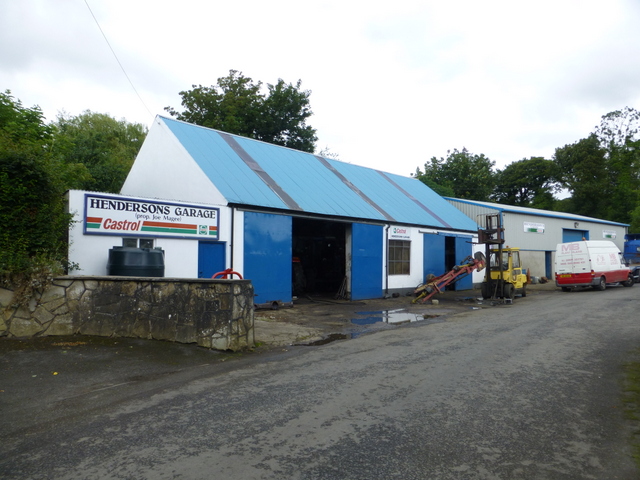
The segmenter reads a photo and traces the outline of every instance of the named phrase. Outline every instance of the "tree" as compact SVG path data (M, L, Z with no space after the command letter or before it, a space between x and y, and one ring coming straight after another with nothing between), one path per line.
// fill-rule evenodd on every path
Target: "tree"
M0 93L0 150L20 150L31 149L37 151L43 151L49 146L53 138L54 128L49 125L45 124L43 115L38 105L31 108L23 107L21 101L13 97L10 90L6 90L4 93Z
M629 230L630 233L640 233L640 203L631 213L630 225Z
M596 129L596 134L600 141L601 147L606 151L605 155L607 162L608 181L611 186L611 194L607 219L628 223L631 219L632 213L640 204L640 142L637 138L640 127L640 112L630 107L625 107L624 109L611 112L603 116L600 124Z
M611 185L609 184L606 157L606 151L601 147L599 139L595 134L591 134L588 138L580 140L573 144L555 149L554 160L558 168L560 184L571 192L571 200L563 203L573 213L599 218L607 218L607 213L609 209L611 194Z
M2 225L0 236L0 274L8 274L29 271L35 258L40 265L44 259L61 266L66 255L66 234L70 219L65 213L64 188L50 169L44 157L40 157L24 152L11 152L5 151L0 153L0 225Z
M452 191L455 198L470 199L482 201L488 201L495 185L495 179L492 169L495 163L482 154L478 155L472 154L464 147L461 152L456 149L447 152L447 159L432 157L430 161L424 165L424 173L418 167L415 176L428 186L435 185Z
M15 286L19 292L27 294L31 289L43 287L55 273L62 273L66 260L67 247L66 238L71 218L65 211L64 193L65 187L63 180L68 171L56 159L52 152L55 128L46 124L39 107L26 108L7 91L0 95L0 284Z
M511 205L544 209L552 209L554 202L553 194L558 188L557 178L558 174L556 164L551 160L547 160L542 157L531 157L527 159L523 159L512 163L496 173L496 187L492 197L496 202Z
M625 146L634 141L640 129L640 112L628 106L620 110L610 112L602 116L600 125L596 129L596 134L601 141L604 148L609 148L611 144L621 147Z
M229 70L229 76L218 78L217 84L209 87L192 85L192 90L178 92L182 98L181 104L184 110L180 112L170 106L164 109L177 119L187 122L308 152L315 151L316 130L306 124L306 120L312 115L309 99L311 92L301 90L301 80L294 85L285 83L281 78L275 85L267 84L268 94L261 93L262 82L254 83L252 79L235 70Z
M123 119L119 121L109 115L87 111L77 116L59 115L56 124L56 152L61 155L68 166L83 166L87 169L84 175L76 175L72 178L67 179L67 187L81 189L115 193L119 192L147 134L147 128L141 124L127 122Z
M558 204L566 211L626 223L632 222L640 205L640 142L637 138L640 127L640 112L628 107L602 115L601 123L589 137L573 144L557 149L554 159L561 172L562 184L572 192L571 198Z
M415 173L412 175L430 188L436 193L441 196L446 197L456 197L454 190L450 187L445 185L441 185L437 183L422 172L418 166Z

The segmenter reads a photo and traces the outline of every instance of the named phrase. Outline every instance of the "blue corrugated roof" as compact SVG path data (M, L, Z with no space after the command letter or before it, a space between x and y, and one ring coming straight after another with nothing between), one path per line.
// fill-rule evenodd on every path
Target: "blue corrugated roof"
M394 223L427 226L457 230L475 231L477 227L473 221L418 180L324 158L315 155L166 118L160 117L207 176L229 203L241 205L299 211L309 213Z

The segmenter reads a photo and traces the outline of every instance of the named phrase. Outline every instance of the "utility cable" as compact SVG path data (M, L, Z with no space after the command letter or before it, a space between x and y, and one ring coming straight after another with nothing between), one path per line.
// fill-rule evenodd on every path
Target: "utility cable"
M128 81L132 88L143 105L150 115L152 117L154 117L153 113L150 110L135 87L122 64L119 59L116 53L112 47L106 35L101 27L90 6L89 5L88 0L84 0L85 3L108 46L117 62Z

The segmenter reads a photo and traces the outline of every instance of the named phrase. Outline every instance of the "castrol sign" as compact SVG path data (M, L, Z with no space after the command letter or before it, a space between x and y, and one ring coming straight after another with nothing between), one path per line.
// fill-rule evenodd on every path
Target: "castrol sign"
M117 196L85 194L84 235L106 235L185 238L217 240L219 233L219 209L208 207L164 202Z
M390 228L389 237L391 239L402 239L409 240L411 237L411 229L407 227L401 226L393 226Z

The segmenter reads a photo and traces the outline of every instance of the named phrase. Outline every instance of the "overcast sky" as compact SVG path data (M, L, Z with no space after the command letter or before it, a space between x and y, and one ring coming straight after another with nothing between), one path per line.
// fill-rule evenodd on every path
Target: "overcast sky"
M76 115L87 109L147 125L168 106L180 107L180 92L196 84L213 85L232 68L262 83L302 81L302 89L311 90L312 126L317 129L319 150L328 147L340 160L408 176L432 157L445 157L448 150L467 148L471 153L487 155L499 168L531 155L551 158L555 149L588 136L606 113L629 106L640 110L640 1L636 0L483 0L439 1L431 0L269 0L0 0L0 90L8 90L27 107L39 105L50 122L62 111ZM136 90L129 83L93 18L92 11Z

